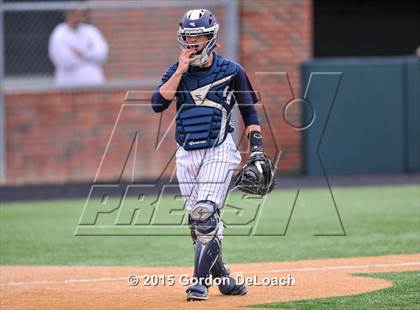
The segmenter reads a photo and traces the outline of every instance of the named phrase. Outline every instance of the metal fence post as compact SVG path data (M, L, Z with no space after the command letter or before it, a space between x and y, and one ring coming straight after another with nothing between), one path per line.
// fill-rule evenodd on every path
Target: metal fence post
M5 123L5 109L4 86L4 59L5 55L4 50L5 50L4 39L4 19L3 0L0 0L0 184L4 184L6 176L6 151L5 147L6 143L5 128L6 128Z
M222 29L222 31L228 31L230 34L225 36L226 56L232 60L238 62L239 60L238 50L239 34L239 4L237 0L232 0L225 4L226 6L225 24L226 29Z
M239 2L236 0L232 0L226 3L226 7L225 24L226 29L221 30L229 33L229 35L225 35L224 45L226 46L226 57L236 62L239 62ZM239 110L236 104L232 112L232 122L235 124L236 128L239 128L239 123L241 122L241 118ZM232 134L232 136L235 142L238 143L241 137L239 130L235 130Z

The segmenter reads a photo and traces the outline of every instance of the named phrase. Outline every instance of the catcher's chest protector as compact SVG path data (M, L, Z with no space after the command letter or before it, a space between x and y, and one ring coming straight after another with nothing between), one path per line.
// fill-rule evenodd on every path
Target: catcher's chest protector
M230 115L233 103L232 98L233 91L232 86L232 81L234 76L238 70L236 64L229 61L219 55L215 54L212 66L207 70L189 72L183 75L178 89L177 100L176 137L176 142L186 150L202 149L214 147L219 145L226 139L227 133L234 130L230 123Z

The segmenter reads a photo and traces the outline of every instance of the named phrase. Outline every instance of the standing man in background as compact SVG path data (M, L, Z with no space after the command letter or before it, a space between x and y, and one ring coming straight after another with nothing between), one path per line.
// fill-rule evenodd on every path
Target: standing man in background
M85 22L88 16L88 10L84 9L69 10L65 14L65 22L61 23L55 27L50 37L49 44L49 56L55 67L55 85L59 87L96 86L103 84L105 80L102 68L102 63L106 61L108 50L108 45L98 28Z

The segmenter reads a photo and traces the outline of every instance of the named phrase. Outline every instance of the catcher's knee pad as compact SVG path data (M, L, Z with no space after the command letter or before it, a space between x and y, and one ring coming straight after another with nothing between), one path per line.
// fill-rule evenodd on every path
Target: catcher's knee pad
M193 222L196 239L202 243L206 243L210 241L213 237L217 235L219 224L220 219L219 214L219 210L214 202L205 200L207 201L199 201L194 208L191 213L191 218Z
M215 203L209 200L203 200L197 202L190 212L189 217L188 224L190 228L191 237L195 245L198 235L208 234L216 230L217 226L219 222L219 211Z
M195 245L195 260L194 276L200 279L208 277L211 269L218 259L220 253L221 243L217 235L219 224L219 211L215 203L208 201L199 201L190 214L190 227L193 227L195 238L196 236Z
M218 211L217 205L215 202L208 200L200 200L193 206L190 212L190 214L191 220L196 221L204 221L211 217L214 213Z

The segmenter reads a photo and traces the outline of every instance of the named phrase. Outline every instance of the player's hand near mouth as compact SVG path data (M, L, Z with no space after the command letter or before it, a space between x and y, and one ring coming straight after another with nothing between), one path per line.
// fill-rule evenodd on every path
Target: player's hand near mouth
M194 61L198 56L192 55L197 51L198 47L197 48L191 49L182 49L179 58L179 62L177 72L184 74L188 70L190 63Z
M197 56L191 57L195 51L194 49L182 49L180 53L178 67L176 71L168 81L160 87L159 91L163 97L167 100L172 100L175 96L179 83L183 74L188 70L190 63L194 61Z

